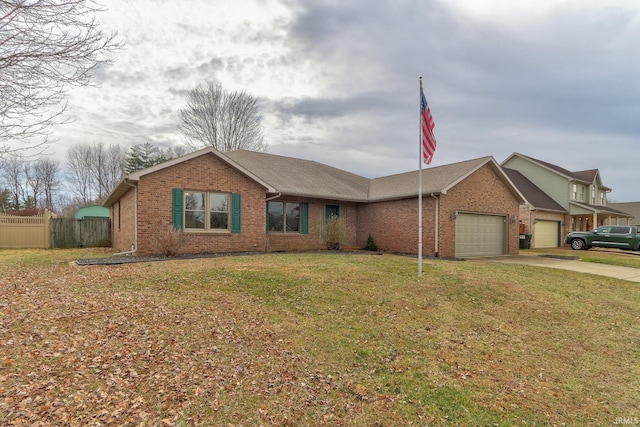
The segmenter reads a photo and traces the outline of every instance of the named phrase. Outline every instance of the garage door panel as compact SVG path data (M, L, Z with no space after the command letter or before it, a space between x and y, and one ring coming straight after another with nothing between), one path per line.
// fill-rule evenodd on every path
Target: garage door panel
M534 232L535 238L535 248L551 248L559 246L559 222L557 221L538 220L535 224L535 228Z
M461 214L456 217L455 238L455 252L457 257L484 256L502 255L506 253L506 219L504 216L475 214Z

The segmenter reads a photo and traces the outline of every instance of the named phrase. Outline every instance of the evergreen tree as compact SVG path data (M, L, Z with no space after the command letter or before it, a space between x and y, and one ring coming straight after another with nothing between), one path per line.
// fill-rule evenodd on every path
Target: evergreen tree
M10 195L9 191L5 189L1 190L0 191L0 213L4 213L7 211L11 210Z
M129 149L125 157L125 173L132 173L172 159L184 153L184 150L180 148L173 149L169 148L163 151L149 142L135 145Z

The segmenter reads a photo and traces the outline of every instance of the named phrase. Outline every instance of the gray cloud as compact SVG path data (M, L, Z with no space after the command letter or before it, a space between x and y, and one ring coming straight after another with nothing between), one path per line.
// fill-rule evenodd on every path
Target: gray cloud
M343 141L355 150L371 140L371 132L389 139L382 144L397 145L397 140L412 144L415 132L414 94L417 90L417 75L425 74L425 88L436 122L436 134L439 144L435 162L457 161L476 156L494 155L500 162L515 150L575 169L600 168L607 185L607 172L618 168L615 163L595 154L603 145L618 150L635 150L628 137L640 134L640 91L636 82L640 67L638 11L621 8L584 8L558 7L541 16L533 17L523 29L463 18L442 2L384 2L363 2L326 6L325 2L306 2L290 26L290 46L297 56L314 61L318 69L328 69L322 97L282 101L276 111L286 123L286 116L301 116L304 124L323 119L329 127L349 116L361 126L346 127L350 134ZM394 132L371 126L383 115L396 125ZM640 198L623 180L617 185L622 198ZM378 91L371 103L363 102L373 87ZM397 150L396 156L412 155L413 149Z
M194 0L184 6L169 2L127 2L114 0L112 23L128 44L114 65L97 69L100 90L80 90L69 97L77 121L56 131L65 144L88 139L120 142L131 145L149 140L167 147L181 141L176 129L177 113L190 89L205 80L215 79L232 89L245 89L259 97L263 109L265 133L271 152L324 162L366 176L379 176L417 169L418 119L418 76L423 75L425 92L435 119L438 144L434 166L492 154L499 162L516 151L575 170L599 168L605 184L615 190L611 196L619 201L640 200L633 158L637 157L640 131L640 42L640 7L620 0L600 4L557 1L526 16L514 8L508 18L462 13L458 2L434 0L328 2L323 0L245 0L227 5ZM243 7L241 17L233 21L235 7Z

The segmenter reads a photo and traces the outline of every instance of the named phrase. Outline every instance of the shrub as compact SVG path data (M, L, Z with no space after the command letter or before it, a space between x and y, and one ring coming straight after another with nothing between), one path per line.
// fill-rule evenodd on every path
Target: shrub
M338 217L334 216L326 220L323 231L324 241L328 250L339 250L343 241L344 241L346 234L346 229L345 225L344 220Z
M157 231L153 238L153 242L159 253L165 256L170 257L177 255L184 241L184 236L182 230L177 230L172 227L169 227L165 229Z
M373 237L369 234L366 242L365 249L371 251L377 251L377 246L374 241Z

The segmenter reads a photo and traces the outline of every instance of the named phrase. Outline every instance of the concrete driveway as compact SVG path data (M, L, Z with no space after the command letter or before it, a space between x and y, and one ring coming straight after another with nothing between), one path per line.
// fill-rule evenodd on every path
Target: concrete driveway
M513 255L511 256L505 256L482 258L476 258L475 261L491 262L509 264L518 264L560 269L604 276L611 277L634 282L640 282L640 269L587 262L583 262L579 260L552 257L535 255Z

